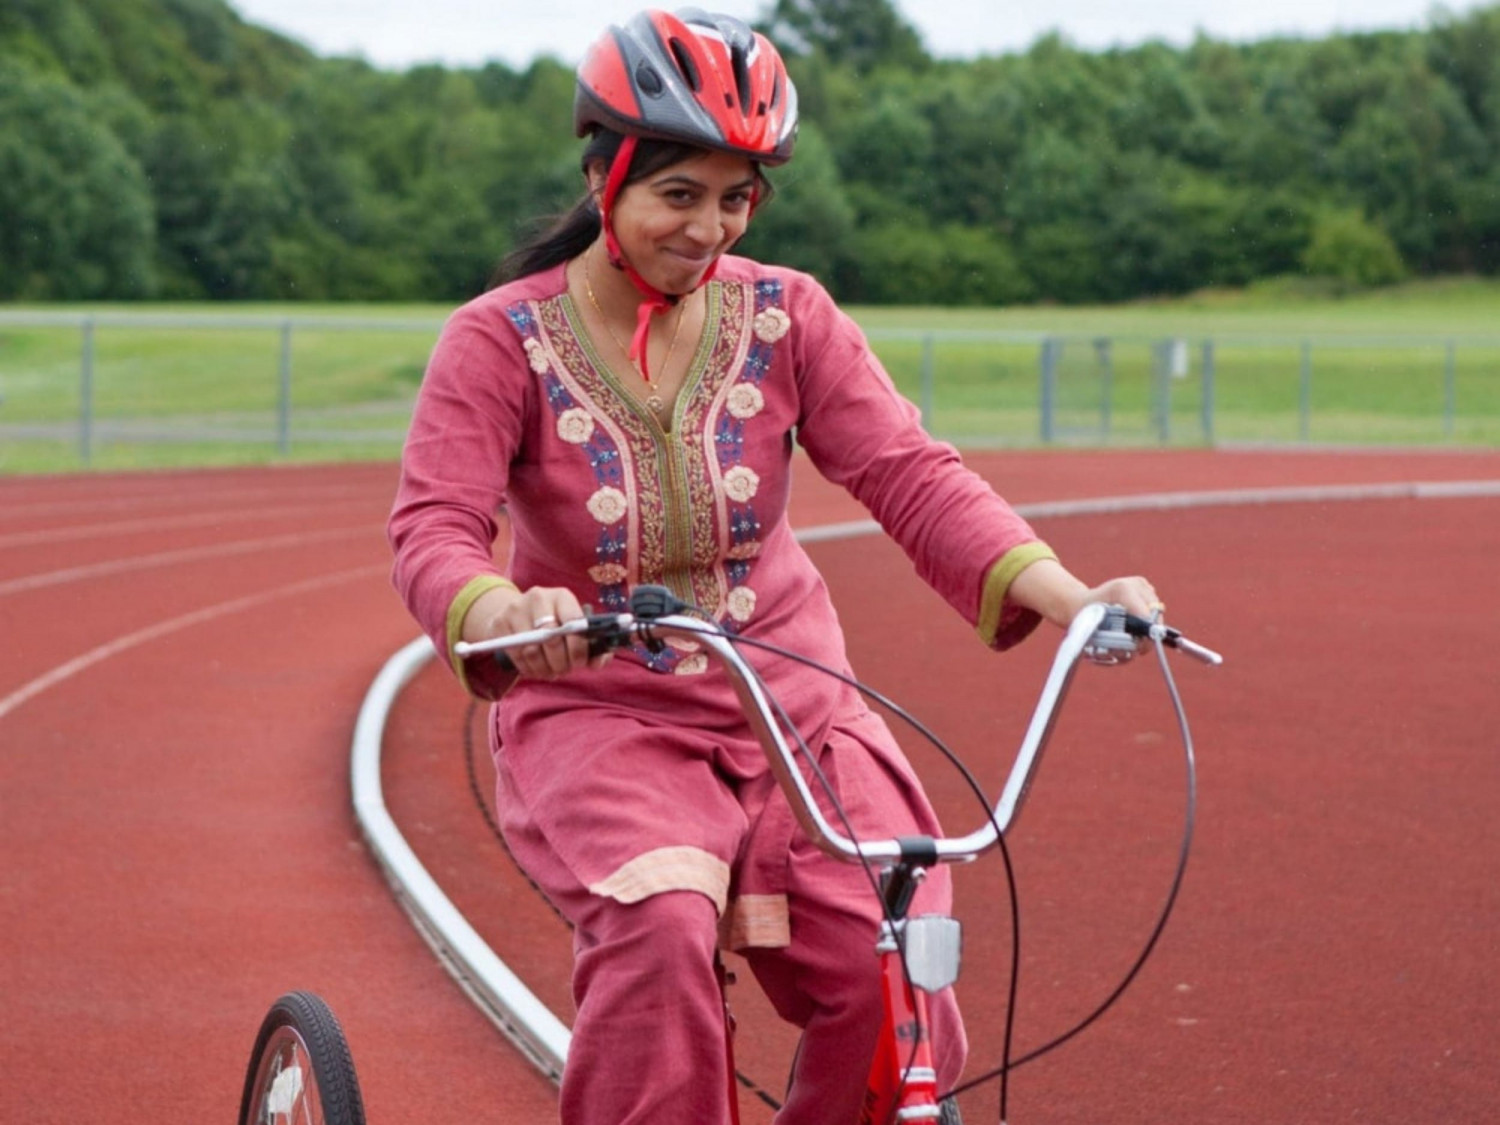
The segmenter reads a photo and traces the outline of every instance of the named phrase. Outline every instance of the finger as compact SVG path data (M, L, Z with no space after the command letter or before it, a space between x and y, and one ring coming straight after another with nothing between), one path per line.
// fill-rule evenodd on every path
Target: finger
M1153 585L1145 578L1138 576L1119 579L1107 585L1113 588L1111 592L1113 596L1110 600L1116 600L1127 612L1139 617L1149 618L1164 608Z
M511 608L506 621L507 632L521 633L555 626L559 621L547 592L537 588L527 590L525 597ZM544 645L534 644L512 651L512 659L522 676L537 679L552 679L555 672Z
M565 639L564 649L568 669L584 668L590 664L588 639L579 633ZM568 590L559 590L556 604L558 615L563 622L582 620L586 615L572 592Z

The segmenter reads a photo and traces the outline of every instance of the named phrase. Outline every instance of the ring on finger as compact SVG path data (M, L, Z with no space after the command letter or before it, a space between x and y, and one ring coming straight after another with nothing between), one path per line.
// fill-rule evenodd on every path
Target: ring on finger
M533 628L541 628L555 626L558 624L558 619L555 615L547 614L534 619L533 624Z

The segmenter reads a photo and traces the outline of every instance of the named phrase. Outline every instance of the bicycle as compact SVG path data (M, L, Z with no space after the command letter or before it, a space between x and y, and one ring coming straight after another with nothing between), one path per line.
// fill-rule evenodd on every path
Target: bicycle
M1192 829L1192 740L1164 651L1170 647L1211 665L1224 659L1161 622L1139 619L1114 606L1090 605L1078 613L1061 642L1000 798L993 809L971 775L968 780L987 810L986 824L963 837L915 837L859 841L834 827L823 814L798 763L798 754L838 808L832 788L821 776L816 759L736 646L749 645L801 660L797 655L726 631L697 616L665 588L645 586L633 591L629 612L593 614L562 624L454 647L460 656L488 653L509 667L506 650L582 634L594 655L637 642L656 648L672 639L692 640L724 666L750 726L803 831L828 855L845 862L883 865L872 888L881 899L884 918L877 938L884 1016L859 1125L929 1121L959 1125L955 1095L994 1078L1001 1082L1001 1120L1005 1120L1007 1075L1016 1067L1062 1044L1098 1018L1129 985L1159 938L1180 886ZM1107 665L1128 662L1145 642L1154 643L1177 715L1189 766L1189 807L1184 845L1165 909L1141 956L1104 1004L1072 1030L1017 1061L1010 1058L1010 1022L1001 1067L949 1091L939 1091L926 1009L926 996L956 983L960 969L961 931L957 919L939 915L908 916L912 898L925 870L939 863L968 862L998 846L1006 856L1004 838L1025 799L1060 706L1081 659ZM730 1120L739 1122L733 1053L733 1022L725 1001L725 1047L728 1058ZM948 753L934 735L890 701L858 683L846 680L913 724ZM1016 974L1013 963L1009 1012L1013 1016ZM720 988L725 988L726 974L718 965Z
M326 1002L312 992L298 991L284 994L271 1006L257 1033L246 1077L238 1125L364 1125L363 1105L355 1068L342 1028Z

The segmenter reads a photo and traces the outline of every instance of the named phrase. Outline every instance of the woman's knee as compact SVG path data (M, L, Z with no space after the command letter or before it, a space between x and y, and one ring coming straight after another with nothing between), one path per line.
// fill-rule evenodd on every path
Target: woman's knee
M637 986L672 984L696 988L705 977L711 981L717 934L717 914L714 904L698 892L676 891L653 895L634 903L621 903L613 899L601 900L578 930L576 974L588 977L606 969ZM586 987L586 980L575 982Z

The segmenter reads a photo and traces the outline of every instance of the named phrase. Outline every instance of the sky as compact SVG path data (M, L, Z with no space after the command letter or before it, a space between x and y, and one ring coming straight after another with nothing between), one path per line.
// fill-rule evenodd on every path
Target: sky
M897 5L921 34L930 54L959 58L1023 51L1040 36L1055 30L1081 48L1098 49L1158 39L1181 46L1201 31L1216 39L1239 41L1279 35L1322 36L1332 32L1426 27L1437 7L1426 0L1154 0L1132 5L1113 0L897 0ZM610 23L620 22L640 7L685 7L690 0L228 0L243 18L299 40L321 54L360 55L376 66L400 69L426 61L456 67L477 66L493 59L520 68L543 53L576 64L585 47ZM770 6L769 0L694 0L697 6L749 19L759 18ZM1447 10L1462 13L1485 5L1486 0L1448 0Z

